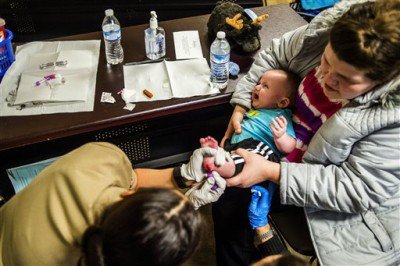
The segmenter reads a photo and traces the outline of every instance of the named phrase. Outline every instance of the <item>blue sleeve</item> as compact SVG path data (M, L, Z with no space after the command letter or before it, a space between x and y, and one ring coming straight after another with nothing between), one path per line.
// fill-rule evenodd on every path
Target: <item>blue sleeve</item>
M284 111L282 114L286 119L288 124L287 125L286 133L290 136L294 138L296 137L295 134L293 126L292 115L292 111L289 109L285 109L285 113Z

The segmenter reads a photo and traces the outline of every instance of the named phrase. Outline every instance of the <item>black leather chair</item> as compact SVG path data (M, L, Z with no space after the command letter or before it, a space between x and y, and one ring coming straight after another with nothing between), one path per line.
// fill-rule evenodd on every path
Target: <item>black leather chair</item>
M303 255L311 257L310 261L314 260L316 257L315 249L314 249L310 235L303 208L298 207L290 206L281 211L273 212L269 214L270 221L280 236L282 238L288 243L293 250Z

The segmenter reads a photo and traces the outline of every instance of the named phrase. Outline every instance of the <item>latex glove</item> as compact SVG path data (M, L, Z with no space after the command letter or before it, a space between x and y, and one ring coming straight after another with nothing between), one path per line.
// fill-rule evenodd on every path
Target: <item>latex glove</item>
M230 156L228 152L221 148L216 149L207 147L203 147L205 148L200 148L194 151L188 163L181 166L181 176L187 180L189 180L197 182L201 182L207 175L203 167L203 163L204 157L215 157L215 165L220 166L229 160Z
M231 157L230 153L224 150L223 148L219 147L217 149L217 154L216 152L214 164L218 167L222 166L224 164L230 160L231 158Z
M222 194L223 194L226 187L226 183L225 179L220 176L217 172L213 171L213 177L209 177L203 182L197 184L190 189L185 194L193 204L196 210L202 206L213 202L217 201ZM216 183L217 187L213 188Z
M273 182L269 182L267 190L261 186L253 186L251 190L252 192L252 196L248 211L249 220L251 225L253 229L264 226L268 224L268 214L270 210L271 204L271 200L274 192L277 186Z

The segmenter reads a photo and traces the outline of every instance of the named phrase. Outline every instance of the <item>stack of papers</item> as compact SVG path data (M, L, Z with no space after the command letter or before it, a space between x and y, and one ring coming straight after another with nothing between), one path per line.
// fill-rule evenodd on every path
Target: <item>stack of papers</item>
M82 101L86 101L89 89L90 71L93 67L92 52L87 50L71 50L67 51L62 51L54 53L42 53L29 55L28 63L25 71L21 75L21 79L17 91L17 96L14 103L15 105L31 102L59 102ZM44 76L58 74L64 79L64 83L51 87L44 82L39 86L34 85L38 81L43 80ZM41 65L51 62L56 62L63 61L67 62L67 66L55 66L43 70L39 70Z
M0 116L27 115L72 112L93 111L96 82L96 78L100 48L100 40L94 40L92 41L71 41L37 42L30 43L17 47L16 56L16 60L9 69L3 79L0 85ZM42 82L39 87L36 83L43 80L47 75L56 75L63 78L63 83L51 83L54 85L48 85L52 82ZM67 61L67 65L55 65L42 69L40 66L50 63ZM14 96L10 102L10 95Z
M61 102L82 101L86 101L88 97L90 72L86 70L82 70L82 72L69 72L63 71L57 72L65 79L65 83L51 87L45 84L38 86L34 85L37 81L43 79L43 73L22 73L15 102L13 103L16 105L32 102L40 102L44 103L49 102Z

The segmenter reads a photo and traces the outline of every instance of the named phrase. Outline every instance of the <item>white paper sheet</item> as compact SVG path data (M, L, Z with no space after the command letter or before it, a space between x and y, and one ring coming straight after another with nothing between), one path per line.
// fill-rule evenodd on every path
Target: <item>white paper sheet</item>
M83 69L78 72L70 71L57 72L61 73L65 80L66 83L51 87L44 83L39 86L35 86L35 82L42 79L44 73L36 72L30 73L26 72L21 75L21 79L19 85L17 97L14 104L20 104L33 101L46 102L55 102L78 101L86 101L89 88L90 72L91 71Z
M165 65L163 61L159 63L154 63L138 65L126 66L123 67L125 88L127 90L132 90L136 92L134 98L134 102L160 100L164 100L172 98L172 94ZM153 94L152 98L147 97L143 92L145 89L149 91Z
M175 52L176 56L176 60L177 59L203 58L202 50L200 41L198 31L181 31L177 32L173 32Z
M49 53L37 53L28 55L27 65L25 67L25 71L35 71L40 70L39 66L46 63L51 62L61 61L68 60L67 66L59 66L61 67L56 66L45 69L46 71L51 70L56 70L54 71L63 70L86 69L91 69L93 66L92 58L93 54L90 50L64 50L59 52Z
M61 61L68 60L68 63L67 68L70 69L92 69L93 67L93 62L92 58L93 54L91 51L87 50L61 50L59 54L57 61ZM63 70L66 68L64 67L55 67L55 70ZM96 70L97 72L97 67Z
M51 53L41 53L29 54L27 59L27 63L25 66L24 71L36 71L40 69L39 67L42 63L43 64L50 62L56 62L59 54L58 52L53 52Z
M171 61L165 61L167 69L173 96L177 98L181 98L218 93L220 90L211 88L210 79L210 69L206 61L203 57L202 59L197 59L177 61L169 62Z
M210 70L206 60L203 58L201 59L196 59L177 61L165 61L158 63L153 63L140 65L124 66L124 75L125 89L135 91L134 102L152 101L163 100L174 98L182 98L219 93L219 90L212 87L209 81L210 74ZM152 93L154 97L150 98L143 93L144 88Z
M100 49L101 40L92 40L90 41L66 41L44 42L33 42L17 47L16 52L16 60L9 69L3 79L0 85L0 116L17 116L56 113L61 113L82 112L93 111L94 105L94 100L96 84L96 78ZM9 93L17 88L21 73L29 71L35 71L39 68L40 62L46 63L56 59L61 59L69 57L69 53L73 53L77 56L72 57L68 62L68 70L72 67L77 69L84 68L89 68L89 72L87 100L79 102L70 102L66 104L53 103L38 105L20 110L17 110L16 107L9 107L5 100ZM64 67L56 67L45 71L63 71ZM37 59L43 56L41 60Z

